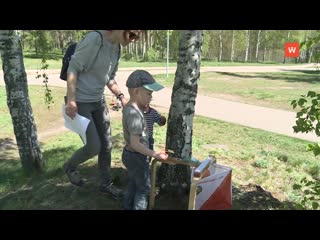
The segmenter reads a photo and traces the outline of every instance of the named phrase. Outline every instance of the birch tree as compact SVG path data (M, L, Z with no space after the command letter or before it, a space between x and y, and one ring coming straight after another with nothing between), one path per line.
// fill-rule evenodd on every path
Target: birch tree
M180 32L179 45L179 53L175 78L171 99L171 104L169 112L166 142L166 149L171 149L174 153L168 154L174 157L187 160L190 160L192 153L192 138L193 120L195 109L196 98L198 89L198 82L200 75L201 50L203 39L203 34L202 30L185 30ZM189 189L190 179L190 168L182 165L174 165L162 164L159 171L159 180L161 188L175 192L180 190L185 191Z
M222 52L223 48L222 35L222 30L220 30L219 33L219 51L218 62L221 62L222 60Z
M245 62L249 61L248 60L249 53L250 43L250 30L246 30L247 32L246 45L245 58Z
M40 170L44 165L44 161L37 135L37 131L28 94L27 78L24 66L21 43L16 31L12 30L0 30L0 50L2 61L2 66L6 88L7 99L7 103L11 116L20 157L23 168L29 173L35 170Z
M259 54L259 50L260 42L261 30L258 30L257 37L256 50L255 61L258 62L259 58L258 60Z
M235 35L235 30L232 30L232 35L231 50L231 54L230 61L233 62L234 60L234 49Z

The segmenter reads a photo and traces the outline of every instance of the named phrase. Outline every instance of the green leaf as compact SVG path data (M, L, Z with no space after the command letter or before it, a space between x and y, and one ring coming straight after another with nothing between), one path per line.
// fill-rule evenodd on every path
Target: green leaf
M308 91L307 97L311 96L309 97L315 97L316 96L316 92L312 91Z
M318 144L315 144L313 150L314 155L316 156L320 154L320 148Z
M318 105L318 101L315 99L312 100L312 105Z
M302 178L300 182L302 183L306 183L307 181L306 177L305 177L303 178Z
M291 102L291 106L292 105L296 103L296 100L292 100Z
M312 207L314 210L318 209L319 205L317 202L312 202Z
M295 109L297 107L297 103L294 103L293 105L293 109Z
M301 185L297 184L294 184L293 186L293 190L300 190L301 189Z
M295 133L298 133L300 129L298 128L300 127L294 126L293 125L293 129Z
M306 146L306 150L309 151L313 151L314 146L315 145L310 143Z
M312 181L308 181L305 186L309 186L313 184L313 182Z
M303 107L304 103L308 101L307 100L303 98L300 98L298 101L298 105L301 107Z

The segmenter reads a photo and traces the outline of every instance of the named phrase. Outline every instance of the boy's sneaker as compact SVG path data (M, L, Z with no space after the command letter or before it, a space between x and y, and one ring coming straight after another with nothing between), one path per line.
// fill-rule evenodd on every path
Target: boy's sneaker
M112 183L108 185L106 184L101 184L99 189L101 193L106 193L110 195L115 199L121 199L123 196L124 195L123 190L120 189L116 187L115 187Z
M67 165L65 164L63 167L64 170L69 179L70 182L75 185L79 187L80 187L84 185L84 181L82 180L78 171L76 170L72 170L68 169Z

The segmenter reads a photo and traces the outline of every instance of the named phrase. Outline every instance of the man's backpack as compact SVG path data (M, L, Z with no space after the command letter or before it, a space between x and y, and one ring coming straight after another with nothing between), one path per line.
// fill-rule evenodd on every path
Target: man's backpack
M60 74L60 79L66 81L67 79L67 72L71 58L75 51L77 44L78 43L72 43L67 49L63 57L62 62L62 66ZM102 47L103 43L103 38L102 34L98 31L94 31L100 34L101 40L101 44L100 48Z

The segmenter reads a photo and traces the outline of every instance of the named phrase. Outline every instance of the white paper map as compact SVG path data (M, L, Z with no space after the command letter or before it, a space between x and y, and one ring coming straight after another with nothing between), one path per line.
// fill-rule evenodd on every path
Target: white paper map
M76 113L76 116L72 119L66 114L65 109L65 105L63 105L62 108L62 112L64 119L64 126L74 132L80 135L80 136L83 141L83 142L85 146L87 142L86 135L86 131L90 120Z

